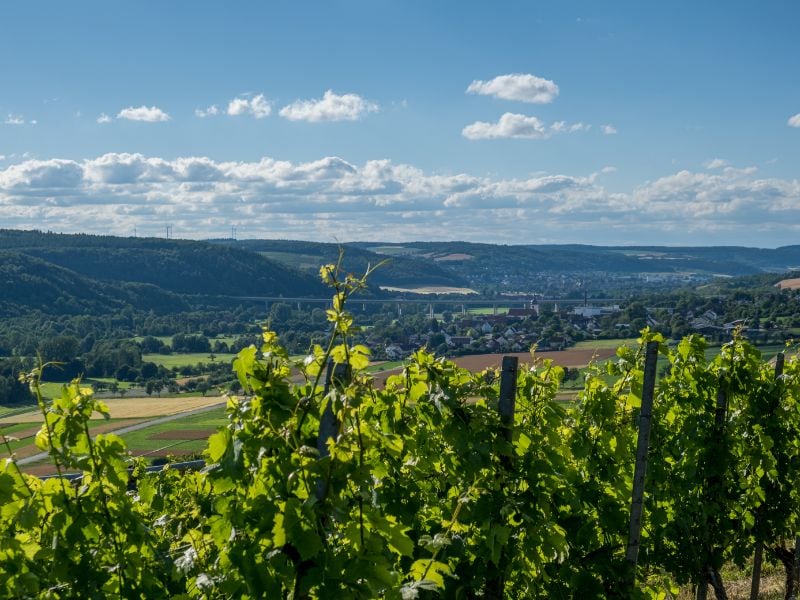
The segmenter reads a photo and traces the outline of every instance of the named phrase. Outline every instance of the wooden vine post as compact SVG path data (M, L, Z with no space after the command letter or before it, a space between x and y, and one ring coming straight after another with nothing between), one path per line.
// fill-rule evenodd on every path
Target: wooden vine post
M502 429L502 433L505 440L511 443L515 412L516 393L518 366L518 357L514 356L503 356L500 384L498 408L501 417Z
M727 597L720 575L711 564L705 564L700 573L695 594L695 600L706 600L708 593L708 584L712 585L717 599L726 599ZM714 420L714 442L719 448L723 444L728 405L728 399L724 384L724 380L720 378L716 402ZM705 502L719 493L719 489L722 482L718 476L708 478L705 487Z
M649 443L652 419L652 411L655 391L656 371L659 343L655 341L649 341L646 348L644 374L638 432L637 448L630 513L629 536L626 554L626 559L630 567L631 585L635 584L637 563L640 545L642 522L644 489L647 467Z
M757 513L755 544L753 564L753 569L751 583L750 600L757 600L759 595L761 574L763 559L764 541L760 529L759 516ZM775 371L774 371L776 383L783 373L784 361L784 354L779 352L776 356ZM780 404L780 398L771 408L772 411L776 410Z
M337 436L339 429L339 423L332 408L332 404L329 400L320 419L317 442L317 448L320 459L329 456L328 440ZM327 396L332 386L339 388L348 385L352 375L350 364L334 364L332 360L327 363L324 387L323 397ZM328 482L321 478L316 484L316 496L320 501L327 495Z
M502 362L498 405L501 421L501 437L510 444L513 438L513 429L516 407L516 397L518 366L518 357L512 356L504 356ZM508 552L501 552L499 564L488 563L489 569L493 571L487 581L485 597L490 600L500 600L505 597L505 570L508 560ZM504 469L511 471L511 456L504 452L500 457Z

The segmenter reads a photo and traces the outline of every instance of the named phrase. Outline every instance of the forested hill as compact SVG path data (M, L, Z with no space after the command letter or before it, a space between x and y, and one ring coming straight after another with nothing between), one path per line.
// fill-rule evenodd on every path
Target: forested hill
M75 272L31 256L14 252L0 251L0 316L6 317L21 316L33 311L40 311L47 314L69 315L80 314L105 314L121 310L128 306L135 306L141 310L161 313L188 310L189 306L180 296L149 284L122 282L103 282L88 278Z
M316 277L287 267L254 252L203 242L149 238L126 238L103 236L53 234L28 231L0 230L0 249L36 258L46 263L67 269L93 280L150 284L166 292L196 295L233 295L316 296L328 293Z
M305 241L283 240L252 240L215 240L215 243L256 252L287 265L313 274L317 273L321 264L334 263L338 260L340 248L344 248L344 268L349 272L364 273L369 265L374 266L381 262L386 261L374 273L369 280L376 286L449 286L460 287L468 285L467 278L423 257L386 256L353 245Z

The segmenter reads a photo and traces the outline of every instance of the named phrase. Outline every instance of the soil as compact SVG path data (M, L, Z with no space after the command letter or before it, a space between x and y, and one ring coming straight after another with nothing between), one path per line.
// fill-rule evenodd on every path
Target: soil
M591 348L587 349L571 349L560 351L538 351L535 356L537 361L550 359L558 366L574 368L585 367L593 360L597 362L605 361L615 355L615 350L608 348ZM529 351L520 353L503 353L472 355L458 357L453 360L457 365L474 372L480 371L491 367L500 368L503 356L515 356L519 358L520 364L530 364L532 360ZM375 377L376 389L383 389L386 380L389 376L398 374L402 372L402 367L377 373ZM574 395L574 391L569 393Z
M775 285L780 289L788 289L792 290L796 289L800 289L800 278L794 278L790 279L786 279L779 282Z

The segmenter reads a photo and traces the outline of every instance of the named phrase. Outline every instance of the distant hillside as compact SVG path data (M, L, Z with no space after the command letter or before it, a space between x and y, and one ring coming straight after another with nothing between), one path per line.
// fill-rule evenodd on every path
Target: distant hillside
M343 243L345 269L356 274L364 273L368 265L375 265L389 258L385 264L375 271L370 280L375 286L446 286L461 287L467 285L468 280L464 276L446 269L432 261L403 256L386 256L355 246ZM335 263L338 259L340 245L332 243L280 240L218 240L217 243L257 252L271 259L316 275L321 265L327 263Z
M382 244L360 242L353 245L362 249L390 256L399 256L436 265L477 285L494 274L607 272L620 274L657 273L682 273L689 272L708 275L727 275L734 276L770 272L784 272L800 266L800 246L790 246L774 249L764 249L739 247L610 247L579 245L532 245L510 246L461 242L415 242L399 244Z
M713 273L732 275L754 274L762 272L782 273L800 268L800 244L769 249L738 247L612 247L605 249L610 252L623 253L628 256L634 256L644 264L649 263L663 269L684 270L695 270Z
M110 283L96 281L69 270L25 254L0 251L0 317L10 317L23 315L34 309L50 314L102 314L118 311L131 304L144 311L152 310L157 313L176 312L189 309L189 305L178 296L151 285L134 283Z
M280 240L225 240L199 241L57 234L28 231L0 230L0 251L3 255L0 285L0 310L3 315L22 314L26 310L41 310L52 314L105 313L128 305L142 311L183 311L188 306L227 306L226 296L328 296L330 290L318 280L319 265L338 260L339 244ZM371 276L373 295L379 285L401 287L428 286L470 287L485 291L532 290L558 295L631 293L647 285L692 285L705 282L713 275L737 276L787 272L800 265L800 246L766 249L735 247L602 247L578 245L541 245L509 246L460 242L420 242L388 244L372 243L345 243L345 269L357 274L385 259L390 260Z
M152 284L168 292L197 295L226 295L317 296L328 292L316 276L311 276L267 258L257 253L205 242L148 238L123 238L107 236L67 235L4 230L0 230L0 251L7 250L37 258L96 280Z

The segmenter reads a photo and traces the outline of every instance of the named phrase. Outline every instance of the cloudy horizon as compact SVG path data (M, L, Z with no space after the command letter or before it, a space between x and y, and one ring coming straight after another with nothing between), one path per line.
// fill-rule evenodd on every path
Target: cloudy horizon
M756 6L728 6L724 21L712 7L694 7L691 20L666 7L615 6L510 3L505 13L446 1L436 6L310 2L308 13L296 7L250 5L238 15L204 4L190 11L167 5L157 20L135 13L120 20L118 10L94 0L69 9L55 2L10 3L0 27L0 56L7 56L0 99L0 227L124 235L162 235L169 224L175 237L198 239L226 236L234 226L240 237L375 241L452 240L499 243L585 243L615 245L740 245L770 247L800 243L800 82L789 76L800 44L790 25L800 17L800 7L775 1Z

